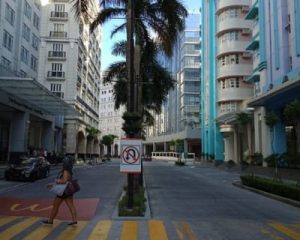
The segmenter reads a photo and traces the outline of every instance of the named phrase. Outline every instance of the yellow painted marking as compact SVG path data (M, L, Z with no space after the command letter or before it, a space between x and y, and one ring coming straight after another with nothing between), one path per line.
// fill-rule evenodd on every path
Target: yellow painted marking
M120 239L123 240L137 240L138 238L138 222L134 221L124 221L122 231Z
M0 220L0 226L2 226L13 221L17 219L19 217L10 216L8 217L1 217Z
M150 220L148 224L149 226L149 234L150 240L168 240L168 238L163 224L162 221L154 220Z
M300 239L300 233L297 232L292 230L289 228L281 224L275 223L269 225L278 231L288 236L293 239L298 240Z
M176 231L178 235L180 240L188 239L191 240L197 240L197 236L195 234L192 230L188 223L184 222L179 222L179 227L177 228L176 226Z
M17 212L29 210L32 212L36 212L47 211L51 209L52 207L51 205L43 208L37 208L41 205L39 204L34 204L29 206L21 207L21 204L15 204L10 207L10 211L15 212Z
M261 233L269 237L270 238L274 239L275 240L284 240L284 239L280 237L275 235L275 234L270 231L266 229L261 229Z
M32 218L25 219L25 220L18 223L7 229L1 233L1 239L10 239L18 234L28 227L30 226L39 220L39 218L31 217Z
M88 223L85 221L80 221L76 224L78 225L69 226L58 236L57 240L64 240L71 239L75 239L75 238L86 225Z
M88 240L106 240L108 237L108 235L112 225L112 221L106 220L100 220L93 229L89 236Z
M61 222L62 221L56 221L56 219L53 225L43 225L39 227L32 232L23 239L24 240L42 239L44 238L54 230Z

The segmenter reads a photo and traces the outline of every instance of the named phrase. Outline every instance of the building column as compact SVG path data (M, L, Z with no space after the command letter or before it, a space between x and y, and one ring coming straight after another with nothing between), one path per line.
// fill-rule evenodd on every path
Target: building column
M184 139L184 152L185 154L189 152L188 145L188 140L186 139Z
M14 162L18 160L21 155L26 154L27 154L28 142L28 136L30 120L30 116L28 112L18 112L16 111L10 125L9 156L9 162Z
M41 141L41 145L44 150L47 150L47 152L52 152L54 149L54 134L53 127L54 129L53 122L47 122L49 121L45 122L44 121L43 125Z
M153 152L156 152L156 145L153 141Z
M164 142L164 152L167 152L168 148L167 150L167 142Z

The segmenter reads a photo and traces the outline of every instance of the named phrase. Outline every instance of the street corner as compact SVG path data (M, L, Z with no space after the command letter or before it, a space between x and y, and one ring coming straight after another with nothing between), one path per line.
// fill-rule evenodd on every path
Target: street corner
M0 215L11 216L25 216L44 217L48 217L52 208L53 199L30 199L7 197L0 197ZM85 198L81 199L74 199L74 203L77 211L78 220L88 220L92 219L95 215L99 200L98 198ZM71 220L70 214L66 204L62 203L58 213L57 218L61 220Z

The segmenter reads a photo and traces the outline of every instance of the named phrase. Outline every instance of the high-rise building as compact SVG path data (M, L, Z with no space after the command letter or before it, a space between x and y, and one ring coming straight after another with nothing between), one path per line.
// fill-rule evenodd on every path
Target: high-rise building
M45 86L59 97L65 101L79 112L81 116L71 115L65 116L65 126L64 141L65 153L84 158L86 154L93 155L99 155L100 151L100 144L98 138L92 138L88 136L87 128L93 128L98 129L99 119L100 69L100 57L101 51L100 47L101 35L100 27L98 27L92 32L90 32L88 23L81 17L77 19L72 8L74 3L69 0L55 0L50 2L42 8L41 33L41 44L39 61L40 63L38 79ZM99 10L98 3L94 1L95 9L89 14L93 15Z
M145 142L146 150L147 155L152 151L170 151L170 143L175 140L180 139L184 142L182 151L195 153L198 157L200 153L200 93L201 56L200 25L200 13L190 13L186 19L185 24L185 30L178 35L177 41L173 51L173 55L171 59L161 56L160 57L161 64L173 75L176 80L175 88L169 92L167 101L162 108L162 114L155 116L155 125L147 130L147 138Z

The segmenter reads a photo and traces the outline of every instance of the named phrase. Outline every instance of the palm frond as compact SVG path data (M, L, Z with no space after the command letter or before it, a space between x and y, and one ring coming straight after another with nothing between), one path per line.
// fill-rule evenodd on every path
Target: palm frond
M118 79L122 79L126 78L126 62L124 61L119 61L121 62L117 62L110 65L106 71L106 73L103 78L103 84L108 84L112 83Z
M73 10L75 14L75 18L79 21L81 16L86 21L84 22L89 22L92 17L90 14L90 11L93 6L93 5L92 1L86 0L72 0L74 3L72 7L72 12Z
M115 56L124 56L125 58L126 52L126 47L127 41L123 40L124 41L120 41L114 44L112 51L112 54Z
M126 30L126 23L122 24L121 25L114 28L111 32L111 37L112 39L114 35L119 32L125 32Z

